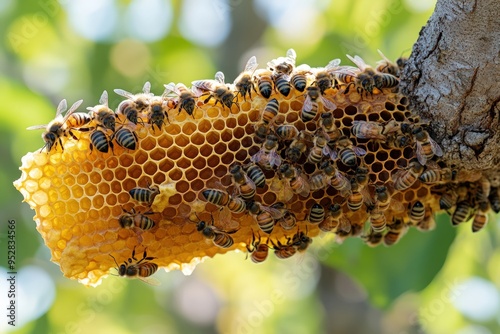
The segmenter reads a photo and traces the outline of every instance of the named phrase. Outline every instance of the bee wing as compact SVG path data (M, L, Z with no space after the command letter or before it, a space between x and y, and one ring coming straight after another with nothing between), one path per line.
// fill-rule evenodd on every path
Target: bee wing
M291 49L287 50L286 56L290 61L294 66L295 64L296 58L297 56L295 50L293 48L289 48Z
M47 128L47 124L45 125L39 125L31 126L25 129L30 130L45 129Z
M223 72L219 71L215 74L215 79L218 83L223 84L225 84L225 77Z
M258 65L257 61L255 56L252 56L247 62L245 67L245 71L251 72L252 73L257 69Z
M196 97L199 97L203 95L204 93L204 91L203 91L197 87L196 86L192 86L191 90Z
M442 148L435 142L432 138L428 137L433 153L437 156L441 157L443 154Z
M355 67L349 66L343 66L341 67L331 71L333 73L338 73L352 76L356 77L359 71L359 69Z
M422 143L419 141L417 141L416 146L416 155L419 163L424 166L426 165L427 159L424 153Z
M341 216L339 220L339 223L337 229L346 233L350 233L351 229L351 224L349 220L346 217L342 216Z
M249 178L247 174L244 174L244 178L246 183L254 190L256 189L256 186L253 180Z
M322 149L323 156L324 155L330 157L331 157L332 153L332 149L327 145L325 145Z
M151 89L151 85L149 81L146 81L143 87L143 93L148 94L150 94Z
M336 104L331 101L327 99L322 96L321 95L321 100L325 108L332 110L336 109Z
M406 209L402 202L399 201L395 199L391 199L390 208L395 212L400 213L405 212Z
M56 117L60 115L65 111L67 110L67 103L66 99L62 99L64 100L61 100L57 108L56 113Z
M282 218L284 215L284 213L277 209L261 205L261 210L264 211L268 212L272 217L272 218L276 220Z
M346 55L360 70L364 71L365 69L369 67L364 61L362 58L356 55L353 57L349 55Z
M384 60L388 63L391 63L391 61L383 54L381 50L377 49L377 51L379 54L383 59Z
M232 216L231 212L227 206L224 206L220 212L219 213L219 217L220 225L226 227L226 226L231 220Z
M131 99L135 98L133 94L122 89L114 89L114 92L118 95Z
M325 70L328 70L326 71L331 72L333 70L337 69L341 62L341 60L337 58L332 60L326 65Z
M260 150L250 158L252 162L257 163L258 163L264 159L266 155L262 150Z
M336 149L331 149L330 152L330 157L333 161L334 160L338 157L338 153Z
M209 80L201 80L193 81L192 83L193 87L193 91L196 87L196 89L204 91L214 91L217 83L215 80L211 80L207 79Z
M277 200L281 202L285 203L289 202L292 198L294 194L293 190L290 185L288 180L284 179L279 182L280 183L277 182L275 186L278 187L278 183L281 188L275 190L277 193Z
M63 123L65 123L70 116L78 109L81 104L82 104L83 100L78 100L72 105L65 115L63 119Z
M139 275L138 279L147 284L154 286L159 286L161 284L159 280L153 277L140 277Z
M99 100L99 103L102 105L108 106L108 94L106 90L104 90Z
M296 73L301 72L308 72L312 69L311 68L308 64L302 64L296 67L294 72Z
M270 164L275 166L278 167L281 165L281 158L274 150L269 154L270 156Z
M164 95L167 95L173 92L176 92L174 93L178 94L176 91L176 87L174 83L172 82L168 84L164 84L165 90Z
M359 147L355 146L351 147L357 156L362 156L366 154L367 153L366 150L363 149Z
M311 191L310 185L305 175L300 175L297 177L300 181L301 185L299 189L297 191L298 194L304 197L308 197Z
M304 101L303 106L303 110L311 110L313 106L312 105L312 101L309 95L307 95L305 100Z

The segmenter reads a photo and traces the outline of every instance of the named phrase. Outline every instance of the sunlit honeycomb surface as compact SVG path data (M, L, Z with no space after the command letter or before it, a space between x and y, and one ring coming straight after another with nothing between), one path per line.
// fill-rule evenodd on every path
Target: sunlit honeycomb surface
M317 225L307 221L310 208L317 202L327 209L332 203L341 203L343 213L353 226L350 234L358 236L367 234L369 211L365 205L356 212L350 211L343 196L331 186L310 193L307 198L294 194L285 207L297 217L297 226L287 232L278 223L271 234L267 235L260 230L253 216L246 211L232 215L232 221L221 221L219 207L207 202L201 193L205 188L225 189L230 195L237 196L228 168L235 163L245 164L262 148L262 141L255 136L255 126L261 119L263 109L269 100L254 92L251 97L238 97L238 103L229 108L199 98L192 116L177 109L168 109L168 121L159 129L148 124L146 114L140 114L143 121L135 125L127 122L123 115L118 116L116 129L124 125L137 133L139 147L134 150L123 149L113 138L114 150L104 153L89 148L89 132L72 131L80 138L62 137L64 150L59 147L27 154L22 160L22 177L14 183L36 213L37 228L52 253L52 261L59 264L64 275L90 285L98 284L103 276L109 274L116 265L110 254L121 263L130 257L134 247L140 255L146 247L149 256L155 256L154 262L162 268L188 270L201 259L236 249L244 251L257 233L271 246L279 240L284 243L299 231L303 231L313 238L321 233ZM352 134L351 129L354 119L383 123L394 120L400 123L414 121L406 97L393 90L385 89L379 94L364 94L355 89L345 92L345 87L327 89L325 96L337 105L333 111L336 126L357 146L366 150L367 154L356 159L369 168L368 192L374 197L375 186L392 184L392 175L415 159L415 143L399 149L371 139L359 139ZM388 225L397 217L411 226L408 214L415 201L421 201L425 207L425 222L431 220L435 212L440 210L439 200L447 185L427 185L417 180L408 190L392 192L392 200L400 202L405 210L389 208L384 214ZM293 89L287 98L275 91L270 98L279 100L279 112L274 125L293 124L297 129L315 133L319 125L318 121L324 109L321 103L315 120L304 123L300 116L305 94ZM232 236L235 244L229 248L218 247L195 229L198 219L210 222L213 215L215 227L225 230L239 228ZM118 221L124 210L142 212L152 211L151 218L157 225L149 230L122 228ZM257 189L255 200L268 207L281 200L281 194L270 189L271 182L280 176L275 169L265 171L266 187ZM160 186L160 192L151 205L132 199L128 191L137 187L146 188L150 185ZM319 172L319 166L306 162L307 151L297 163L309 177ZM337 161L338 169L348 177L354 177L356 167L348 167ZM286 162L285 150L291 141L280 141L278 151L282 159ZM350 236L337 232L339 240ZM308 75L308 86L314 81L314 77ZM432 225L421 229L432 229Z

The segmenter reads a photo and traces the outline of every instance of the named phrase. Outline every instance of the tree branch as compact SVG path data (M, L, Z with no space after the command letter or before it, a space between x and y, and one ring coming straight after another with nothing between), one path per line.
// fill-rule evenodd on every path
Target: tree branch
M445 160L460 171L475 171L475 177L481 177L479 171L494 174L500 173L500 133L499 129L500 95L500 82L497 77L500 70L500 3L494 0L486 1L470 1L440 0L427 24L422 30L403 74L401 85L403 91L410 99L412 108L424 121L430 123L431 134L445 151Z

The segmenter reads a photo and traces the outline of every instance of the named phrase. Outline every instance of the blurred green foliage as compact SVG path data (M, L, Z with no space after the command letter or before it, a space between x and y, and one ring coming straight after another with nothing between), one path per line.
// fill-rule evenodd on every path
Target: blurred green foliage
M11 184L19 175L20 159L26 152L40 149L43 144L39 131L25 131L26 126L48 123L53 118L56 104L65 97L70 105L82 97L86 106L95 104L104 89L120 88L134 92L139 91L145 81L151 81L154 93L161 94L165 83L211 78L218 69L224 71L227 82L232 82L250 55L256 54L262 68L271 59L284 55L288 48L295 48L299 62L322 67L335 57L347 61L345 54L357 54L372 64L379 58L376 50L380 49L391 59L410 54L411 47L432 11L433 3L395 0L369 1L265 1L221 0L204 3L201 19L196 8L201 7L201 0L177 1L155 0L141 1L23 1L5 0L0 5L0 29L4 38L0 43L0 89L2 100L0 107L1 162L0 187L6 190L0 193L0 248L5 249L7 219L15 219L17 223L17 267L21 275L23 268L32 265L44 271L56 284L56 296L49 308L12 328L2 320L0 331L12 330L19 333L148 333L152 332L189 333L293 333L364 333L443 333L478 329L491 333L499 332L498 317L482 320L460 312L449 293L460 282L474 276L482 277L497 289L490 299L498 301L500 249L498 225L494 218L487 230L473 236L467 226L460 227L458 240L447 216L439 216L437 230L425 234L412 230L396 246L371 249L358 240L348 240L340 246L327 237L317 240L305 257L279 261L272 257L262 265L254 265L240 253L218 256L199 265L192 276L184 277L180 272L156 273L163 285L153 289L141 282L109 277L96 290L62 278L57 266L49 262L49 254L35 229L32 212ZM165 36L153 41L139 40L134 33L134 23L155 13L169 21ZM18 296L19 308L41 307L33 295ZM194 36L205 31L212 36L224 35L220 45L205 46L207 38ZM109 32L92 39L85 33L85 27L94 34L107 26ZM174 15L150 10L158 5L167 6ZM110 104L116 106L122 98L111 93ZM141 12L130 12L131 6L151 8ZM1 257L0 265L6 268L6 258ZM36 286L37 276L27 280ZM194 34L184 27L193 24Z

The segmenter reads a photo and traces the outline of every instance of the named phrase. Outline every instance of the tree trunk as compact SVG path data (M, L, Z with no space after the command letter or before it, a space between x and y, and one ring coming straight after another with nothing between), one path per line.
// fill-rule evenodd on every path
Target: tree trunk
M500 133L499 129L500 97L500 82L497 77L500 72L500 0L466 1L442 0L437 2L435 10L427 24L422 30L403 74L401 85L403 91L410 98L412 110L421 117L422 121L430 123L429 132L445 152L444 158L447 163L460 171L461 177L469 175L471 180L480 177L481 172L488 175L494 186L500 186Z

